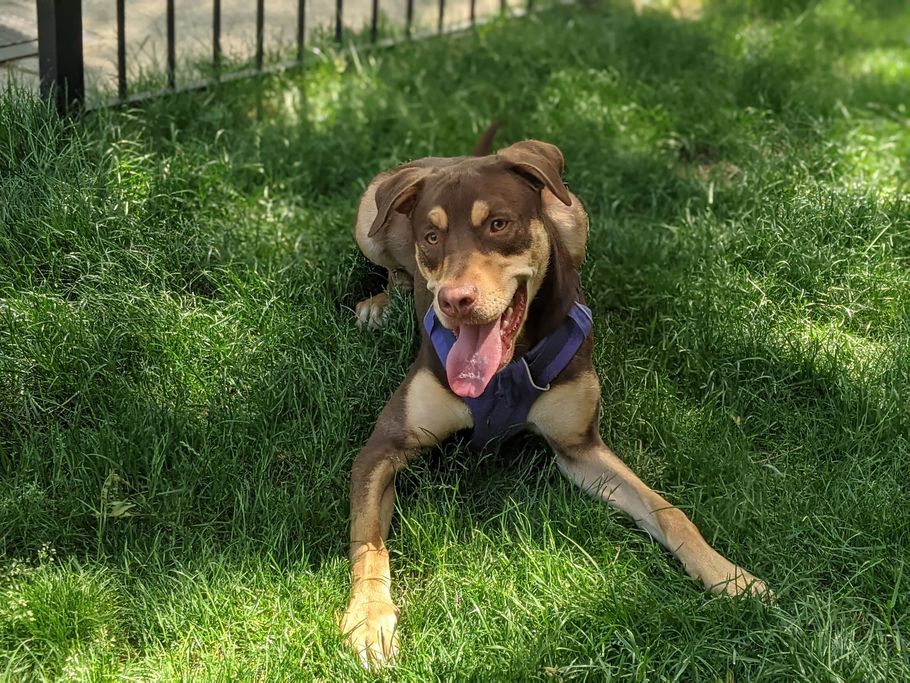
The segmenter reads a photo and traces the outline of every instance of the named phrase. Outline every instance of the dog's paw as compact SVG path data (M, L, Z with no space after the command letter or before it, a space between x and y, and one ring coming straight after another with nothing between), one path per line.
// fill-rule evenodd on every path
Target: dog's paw
M774 597L773 593L764 582L742 568L720 556L711 566L701 572L701 579L707 589L716 594L722 594L732 597L743 595L755 597L768 602L773 601Z
M372 330L378 329L382 325L387 313L390 301L388 294L386 292L382 292L358 303L355 308L355 314L358 327L367 327Z
M392 602L383 600L365 600L353 597L342 619L340 626L348 644L354 649L365 668L376 668L392 663L398 654L398 642L397 625L399 610Z

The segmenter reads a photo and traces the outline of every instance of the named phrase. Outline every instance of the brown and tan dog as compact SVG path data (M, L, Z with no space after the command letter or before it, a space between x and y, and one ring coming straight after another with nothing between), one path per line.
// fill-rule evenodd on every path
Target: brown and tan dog
M460 430L475 427L469 400L485 391L493 376L562 326L575 302L583 303L578 272L586 251L588 220L580 201L561 180L564 162L560 149L548 143L525 140L489 156L421 159L380 174L370 183L360 202L355 225L356 241L368 259L389 270L389 287L413 288L419 321L433 308L438 323L455 333L455 342L444 365L425 328L418 357L381 414L369 440L353 463L350 550L352 593L340 627L365 665L387 663L399 649L396 628L399 612L391 598L389 556L385 544L393 512L395 474L420 452ZM686 515L644 484L601 440L599 429L599 381L591 361L592 335L588 334L569 363L532 403L524 426L541 434L554 449L560 470L580 488L623 511L681 561L687 573L718 593L768 595L764 583L713 550ZM359 303L356 313L359 323L378 327L389 297L385 292Z

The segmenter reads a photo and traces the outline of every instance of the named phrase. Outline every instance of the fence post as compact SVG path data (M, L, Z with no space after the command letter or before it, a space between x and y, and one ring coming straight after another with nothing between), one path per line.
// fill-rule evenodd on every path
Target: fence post
M84 77L81 0L37 0L40 88L43 97L53 96L59 113L63 113L83 103L85 92Z

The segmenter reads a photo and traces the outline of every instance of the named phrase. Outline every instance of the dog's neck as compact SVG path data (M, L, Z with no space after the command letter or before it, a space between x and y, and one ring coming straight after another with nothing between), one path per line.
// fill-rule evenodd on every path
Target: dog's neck
M584 303L579 274L562 242L556 229L545 220L544 223L549 237L550 247L547 270L542 284L531 302L520 345L522 349L516 349L516 356L524 353L562 325L575 301Z

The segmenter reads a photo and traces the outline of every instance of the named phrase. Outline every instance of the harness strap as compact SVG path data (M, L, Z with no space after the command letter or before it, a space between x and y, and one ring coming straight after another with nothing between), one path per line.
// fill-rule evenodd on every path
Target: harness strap
M570 362L593 327L592 315L590 309L576 301L570 309L567 318L563 325L542 340L523 357L535 385L541 388L549 386Z

